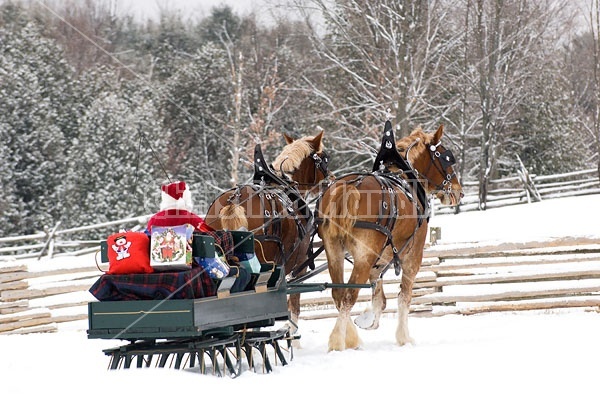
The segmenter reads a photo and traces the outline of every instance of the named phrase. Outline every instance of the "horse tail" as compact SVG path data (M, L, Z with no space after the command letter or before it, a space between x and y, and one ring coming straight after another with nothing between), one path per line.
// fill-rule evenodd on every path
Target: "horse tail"
M323 215L323 227L327 229L328 236L342 240L349 234L356 221L359 205L360 193L355 186L346 184L335 187L330 194L330 199L325 208Z
M243 228L248 229L248 221L246 215L245 209L241 205L237 204L230 204L225 206L220 210L219 215L222 229L227 230L238 230Z

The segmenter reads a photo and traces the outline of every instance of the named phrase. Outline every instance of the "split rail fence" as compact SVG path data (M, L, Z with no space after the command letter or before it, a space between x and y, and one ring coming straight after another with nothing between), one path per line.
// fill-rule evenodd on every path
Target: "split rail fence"
M542 310L578 307L600 311L600 238L575 238L566 237L547 240L513 243L509 242L497 243L447 244L431 245L425 249L423 264L415 280L411 310L411 316L438 316L450 314L470 314L497 311ZM301 319L316 319L338 316L329 292L304 294L301 300ZM398 296L400 280L391 269L384 277L384 290L387 301L386 313L396 313ZM358 315L370 303L371 291L365 288L360 294L353 315Z
M488 208L519 204L559 197L592 194L600 193L600 182L597 169L590 169L547 176L530 175L522 165L516 176L490 181L486 205ZM11 237L0 237L0 265L3 260L25 259L30 258L39 259L44 256L75 255L89 253L96 250L101 240L82 240L72 239L77 233L87 231L96 231L108 228L119 229L139 230L144 228L151 215L145 215L125 219L92 225L73 228L60 229L60 222L53 227L35 234ZM463 182L465 195L461 202L460 211L468 211L479 210L478 182ZM436 200L433 204L434 214L452 213L456 211L454 207L443 206Z
M600 180L598 176L598 169L588 169L552 175L541 176L530 174L519 160L520 167L517 171L515 176L491 180L488 187L488 192L485 205L485 209L510 205L534 202L554 198L600 193ZM479 182L473 181L462 182L464 195L458 210L463 211L479 210L481 206L478 191ZM436 200L434 211L441 213L449 213L456 212L455 208L441 206Z

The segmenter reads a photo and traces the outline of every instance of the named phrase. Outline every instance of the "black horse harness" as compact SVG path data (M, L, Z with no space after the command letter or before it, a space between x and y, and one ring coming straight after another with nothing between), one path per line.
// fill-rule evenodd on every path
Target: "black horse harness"
M294 267L293 273L297 274L307 266L314 270L314 259L318 253L313 255L313 238L316 232L312 212L304 198L295 185L298 184L282 173L283 177L278 176L265 161L260 145L256 145L254 155L254 169L253 184L248 185L255 193L259 197L261 210L264 220L261 233L255 233L255 238L261 242L273 242L278 246L281 264L285 264L289 258L303 241L307 235L310 235L307 261ZM298 232L292 248L286 248L281 238L282 234L282 220L290 216L294 221ZM319 169L324 176L328 176L328 157L324 150L321 154L313 153L309 156L315 161L315 174ZM242 186L238 185L228 199L229 203L239 203Z
M407 149L405 158L400 155L396 148L391 122L387 120L385 124L381 146L374 163L372 175L380 184L383 190L387 189L390 195L383 194L377 222L356 221L355 226L362 228L374 229L386 235L387 239L377 258L376 264L387 246L392 245L393 259L383 269L380 273L381 278L393 262L396 275L400 275L401 263L399 255L411 241L424 219L429 220L430 214L430 209L426 191L419 179L421 177L434 186L436 191L443 191L447 193L451 191L451 181L456 172L448 173L447 169L455 163L455 158L450 150L438 151L441 141L434 145L430 145L431 159L430 168L433 164L441 175L445 175L444 181L440 184L434 184L425 174L421 174L412 165L408 159L408 152L418 141L413 142ZM415 199L412 193L416 193L417 201L417 223L413 232L400 249L396 248L393 241L391 232L397 219L398 199L393 189L400 189L411 202L415 203ZM392 165L398 167L402 173L391 172L388 167ZM402 174L408 178L401 178ZM439 159L439 164L435 161Z
M374 163L372 173L360 173L353 179L345 183L360 185L364 178L371 176L375 178L381 187L381 194L382 200L380 201L378 219L374 222L358 220L354 225L356 227L376 230L386 236L386 241L379 253L375 262L375 267L387 245L392 247L393 259L380 271L380 279L393 263L396 275L400 275L401 267L400 253L405 249L424 220L429 220L430 212L429 203L425 189L418 178L419 174L406 159L401 156L396 148L391 122L386 120L381 146ZM410 238L406 240L402 247L398 248L394 245L392 233L398 217L399 198L398 191L402 192L416 207L417 213L417 222L414 230ZM392 165L399 168L402 172L393 172L389 170ZM322 219L317 215L315 219L317 223L321 223Z

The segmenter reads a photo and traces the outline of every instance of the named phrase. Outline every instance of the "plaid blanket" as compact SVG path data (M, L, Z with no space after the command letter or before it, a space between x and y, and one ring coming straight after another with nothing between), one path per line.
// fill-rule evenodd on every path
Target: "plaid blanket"
M230 260L234 250L234 243L232 234L227 231L218 230L220 231L211 231L201 233L203 234L212 236L215 240L215 244L220 246L223 249L224 253L220 253L218 251L217 255L225 254L227 260Z
M139 300L184 299L192 299L216 295L216 284L202 268L197 267L187 271L167 272L157 272L149 274L133 274L113 275L103 274L89 289L90 293L100 301Z
M113 275L103 274L89 289L90 293L100 301L139 300L186 299L202 298L216 295L216 284L201 266L194 265L190 271L158 272L146 274L129 274ZM202 233L212 236L225 253L228 262L232 264L236 262L238 258L232 258L234 246L233 238L230 232L224 231L211 231Z

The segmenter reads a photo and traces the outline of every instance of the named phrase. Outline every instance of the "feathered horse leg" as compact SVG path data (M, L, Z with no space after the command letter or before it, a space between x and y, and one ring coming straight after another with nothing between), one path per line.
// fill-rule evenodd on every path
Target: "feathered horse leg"
M400 291L398 295L398 310L397 315L398 321L396 333L396 342L401 346L409 343L413 343L413 340L410 336L408 328L408 317L410 310L410 305L412 298L413 285L417 274L421 266L425 241L427 232L428 222L423 222L415 234L413 243L408 248L402 259L402 277L400 287Z

